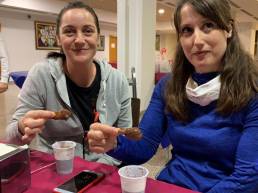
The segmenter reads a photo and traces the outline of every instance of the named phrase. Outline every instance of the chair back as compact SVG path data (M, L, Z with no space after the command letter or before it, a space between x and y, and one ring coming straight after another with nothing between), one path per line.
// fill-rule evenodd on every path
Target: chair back
M138 98L131 98L131 102L132 116L132 123L133 121L132 126L134 127L138 127L139 123L140 113L140 99Z
M132 66L131 73L131 84L130 84L132 87L132 93L133 97L131 99L132 118L133 124L132 126L134 127L138 127L139 123L140 113L140 100L141 99L137 98L137 89L135 68L133 67Z

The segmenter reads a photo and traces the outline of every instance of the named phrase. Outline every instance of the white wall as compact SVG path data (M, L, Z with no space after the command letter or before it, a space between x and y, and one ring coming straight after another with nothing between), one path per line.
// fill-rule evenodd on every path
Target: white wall
M158 35L160 35L160 51L156 51L156 62L155 71L164 73L171 72L171 66L173 63L175 55L177 39L175 33L163 33ZM167 52L163 52L163 49L167 50L165 51Z
M116 26L109 26L108 24L108 26L104 24L100 24L100 29L101 35L104 35L105 37L105 46L104 51L99 51L97 52L95 57L101 59L105 60L109 62L109 36L117 36L116 30Z
M254 23L240 22L242 23L237 23L237 27L236 25L239 34L240 40L244 49L248 52L253 56L254 56L254 52L255 36L255 31L256 25L255 27Z
M46 56L47 51L37 50L35 48L35 39L34 24L34 20L49 21L54 21L54 18L41 16L31 15L31 19L28 19L27 14L23 13L18 13L6 11L1 10L0 15L1 30L7 49L9 57L10 67L10 71L14 71L27 70L36 62L42 59Z
M50 21L55 22L55 18L57 14L66 3L64 1L52 0L4 0L0 2L0 6L6 6L9 8L0 8L0 21L2 28L2 34L6 44L9 53L10 65L10 71L27 70L36 62L44 58L48 52L43 50L35 50L35 41L34 22L35 20L44 21ZM101 28L101 33L105 35L105 51L97 53L97 57L108 60L109 56L109 35L116 35L116 20L117 22L116 14L111 12L96 10L100 20ZM254 53L254 45L255 31L258 27L250 23L237 23L239 35L245 49L253 55ZM165 46L168 50L168 57L173 58L175 42L175 38L171 36L174 27L173 27L171 23L157 23L157 31L169 32L170 35L164 35L164 39L160 41L164 43L161 47ZM32 15L30 19L28 18L28 14ZM18 12L18 8L23 10ZM12 11L9 11L11 7Z
M166 33L175 33L175 28L173 23L171 22L173 21L168 21L170 22L160 22L158 23L157 21L156 26L156 30L157 32Z
M176 35L175 33L170 33L166 34L161 34L160 37L161 41L160 48L166 48L167 50L167 59L172 59L173 61L174 57L176 48L176 44L177 40Z
M10 68L10 72L15 71L19 71L28 70L37 62L45 58L47 54L50 50L36 50L35 45L35 41L34 20L41 21L55 22L56 18L56 15L42 14L37 14L33 12L16 12L8 10L0 10L0 19L2 35L4 39L7 49L9 57ZM105 50L97 52L96 57L107 60L108 62L109 54L109 35L116 36L116 27L113 25L100 23L101 31L101 35L105 35ZM32 17L28 19L28 13Z
M37 11L49 13L53 13L57 14L60 10L60 9L66 5L65 1L53 0L15 0L2 0L0 3L1 5L6 7L17 8L25 10Z

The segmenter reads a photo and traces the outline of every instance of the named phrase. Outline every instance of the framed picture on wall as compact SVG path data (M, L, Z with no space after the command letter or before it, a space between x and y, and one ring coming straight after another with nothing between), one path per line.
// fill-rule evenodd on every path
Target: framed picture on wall
M100 51L104 51L105 47L105 36L104 35L100 35L99 41L97 46L97 50Z
M56 31L56 24L54 23L38 21L35 21L35 39L36 49L41 50L54 50L59 49L58 44L57 46Z

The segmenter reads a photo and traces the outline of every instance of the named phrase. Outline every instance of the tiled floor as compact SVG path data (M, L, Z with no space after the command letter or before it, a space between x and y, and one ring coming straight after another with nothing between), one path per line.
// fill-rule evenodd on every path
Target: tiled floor
M171 148L170 146L164 149L160 147L159 148L157 152L153 158L144 164L143 164L147 169L148 167L149 173L149 177L156 179L155 178L155 177L165 165L169 160L171 157Z
M12 83L10 83L9 88L5 93L0 93L0 139L3 139L5 135L5 128L11 118L12 115L15 110L17 103L17 97L19 93L19 88ZM170 150L166 149L159 148L156 154L151 160L144 164L149 170L150 172L149 177L154 178L156 175L165 164L168 160L170 156L168 152Z

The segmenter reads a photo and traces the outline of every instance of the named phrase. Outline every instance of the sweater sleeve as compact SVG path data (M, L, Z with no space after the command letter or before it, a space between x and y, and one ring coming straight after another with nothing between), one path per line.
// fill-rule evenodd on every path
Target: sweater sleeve
M256 98L250 102L247 111L244 123L243 133L241 137L237 148L235 162L234 170L231 175L221 181L208 191L208 193L222 193L220 192L227 193L254 193L258 192L258 99L256 94Z
M12 118L6 129L6 139L9 143L13 143L18 145L22 144L21 137L21 135L18 130L18 120L25 115L28 111L38 109L44 109L44 98L42 93L40 92L44 89L40 89L38 88L42 88L39 73L38 75L37 65L35 65L29 72L27 77L20 92L18 96L18 103L15 112L12 117Z
M141 164L149 160L155 153L160 143L166 129L164 126L165 124L166 117L164 113L164 106L163 91L165 83L165 80L163 80L155 87L150 103L141 121L139 126L143 134L143 138L139 141L135 141L129 140L122 136L118 136L118 145L116 149L109 152L108 154L128 164Z

